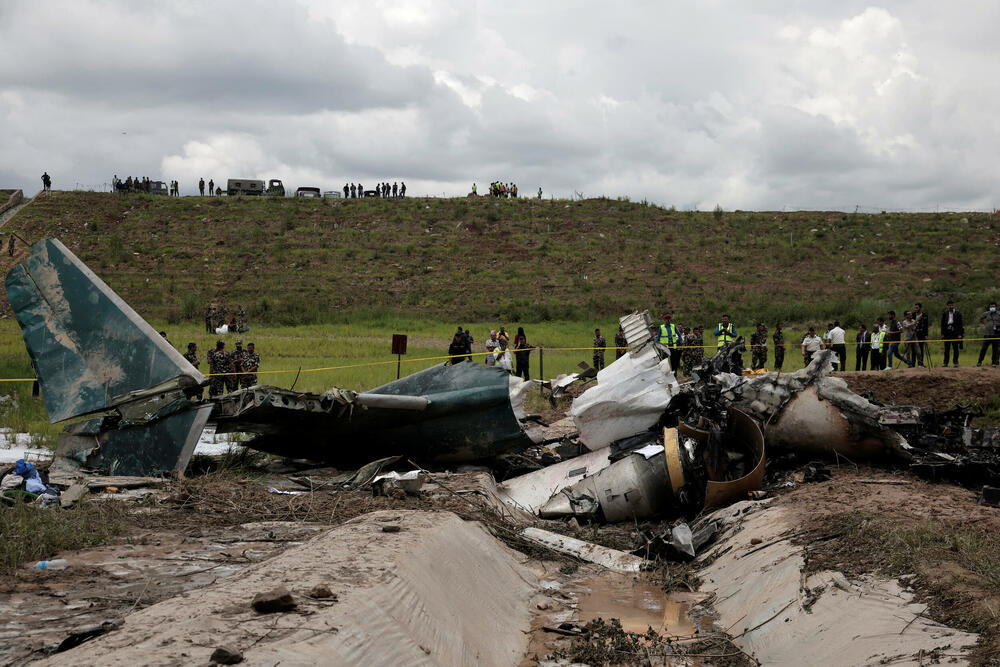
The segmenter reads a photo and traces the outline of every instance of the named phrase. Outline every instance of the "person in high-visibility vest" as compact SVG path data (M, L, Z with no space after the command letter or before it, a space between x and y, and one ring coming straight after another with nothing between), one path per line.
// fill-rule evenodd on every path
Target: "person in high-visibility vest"
M728 314L723 314L721 322L717 324L714 333L717 337L717 346L721 347L730 342L736 339L737 335L735 327L730 321Z
M881 325L884 320L880 319L873 325L870 337L870 358L869 365L872 370L881 370L885 368L884 341L885 333L882 329Z
M658 333L657 341L661 344L670 349L670 360L671 370L678 374L681 368L681 351L680 347L683 341L683 335L678 327L672 323L672 313L665 313L663 316L664 323L660 325Z

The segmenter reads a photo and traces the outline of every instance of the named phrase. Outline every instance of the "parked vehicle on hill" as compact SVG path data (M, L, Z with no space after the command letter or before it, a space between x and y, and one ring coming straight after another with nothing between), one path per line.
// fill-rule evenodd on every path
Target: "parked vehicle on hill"
M169 195L169 190L165 182L161 181L150 181L149 194L164 195Z
M339 191L333 190L335 191L323 191L323 198L342 198L343 194Z
M320 188L316 187L300 187L296 190L295 197L301 197L306 198L310 197L321 198L322 196Z
M285 197L285 189L281 180L279 179L269 179L268 186L264 194L268 196L272 196Z
M245 195L252 196L259 196L264 194L264 180L242 179L229 179L227 183L226 195L231 196Z

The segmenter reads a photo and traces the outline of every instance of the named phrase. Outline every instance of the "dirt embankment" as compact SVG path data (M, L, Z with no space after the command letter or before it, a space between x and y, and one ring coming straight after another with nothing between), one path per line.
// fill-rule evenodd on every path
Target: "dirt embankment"
M980 367L898 369L891 371L878 371L833 373L846 381L850 389L858 393L873 392L875 401L884 404L907 405L947 409L959 404L982 406L987 412L996 411L998 398L1000 394L1000 368ZM998 426L996 414L988 414L986 420L977 420L973 425L988 426Z
M804 528L797 540L806 547L807 571L838 570L851 579L867 574L898 577L917 593L917 600L928 605L924 615L945 625L981 634L972 664L989 665L991 658L1000 654L1000 627L995 623L1000 605L1000 509L978 504L975 492L946 483L930 483L906 473L888 471L884 468L844 466L832 469L833 477L830 481L800 485L775 501L791 510Z

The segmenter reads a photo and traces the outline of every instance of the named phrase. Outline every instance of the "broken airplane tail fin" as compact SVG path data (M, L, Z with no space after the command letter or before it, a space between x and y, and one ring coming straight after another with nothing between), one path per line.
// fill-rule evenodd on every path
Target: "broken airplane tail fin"
M39 382L50 420L54 423L75 417L99 412L158 393L195 387L205 383L205 377L190 364L118 295L56 238L46 238L32 245L29 256L10 270L6 277L5 286Z

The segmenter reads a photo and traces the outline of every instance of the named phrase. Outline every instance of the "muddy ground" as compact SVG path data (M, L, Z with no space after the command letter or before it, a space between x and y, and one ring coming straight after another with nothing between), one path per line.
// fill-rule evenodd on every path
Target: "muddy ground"
M480 472L437 472L419 496L373 497L370 490L343 491L329 482L339 472L329 468L284 471L272 469L212 472L176 482L138 499L87 498L86 502L116 503L125 518L125 532L105 545L57 555L71 562L66 571L38 572L20 566L0 581L0 663L25 664L49 652L113 627L127 614L192 589L238 574L245 567L302 543L319 531L373 510L451 510L466 519L483 521L507 545L524 553L552 587L549 601L539 610L524 665L544 663L549 655L594 663L641 664L650 642L611 623L591 620L588 639L544 632L561 620L587 622L583 598L594 595L586 580L611 577L602 571L519 541L476 497ZM956 628L981 633L973 664L987 666L1000 651L1000 509L978 504L976 491L948 484L926 482L903 470L880 466L828 465L831 479L809 483L793 470L769 474L771 502L791 509L803 527L790 538L805 546L810 570L836 569L853 578L867 574L901 578L927 606L925 616ZM880 402L945 407L974 396L992 395L997 373L988 369L961 368L929 371L921 369L843 375L854 390L873 390ZM712 622L710 611L693 598L685 602L698 632L671 638L670 646L682 639L691 645L678 651L701 654L701 664L754 665ZM619 548L633 548L643 541L641 534L663 527L659 523L602 527L549 522L545 527ZM642 575L645 586L687 596L697 592L697 572L682 564L662 563L656 571ZM305 493L293 496L269 492L268 488ZM560 416L554 408L546 417Z

